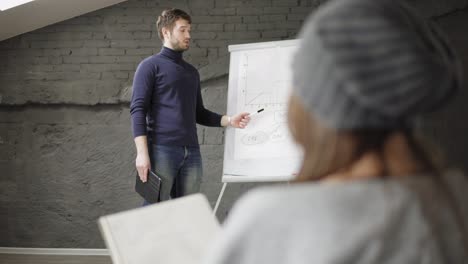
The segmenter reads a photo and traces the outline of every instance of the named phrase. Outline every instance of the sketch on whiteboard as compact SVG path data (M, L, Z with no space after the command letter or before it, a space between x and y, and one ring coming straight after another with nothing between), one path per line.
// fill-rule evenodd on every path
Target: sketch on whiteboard
M267 49L256 49L245 52L241 55L238 71L238 90L239 94L237 102L237 110L254 113L261 108L265 108L266 110L253 118L248 126L244 130L235 130L235 146L234 155L235 159L266 158L281 157L295 152L295 146L291 141L287 125L287 102L291 86L292 73L289 67L265 67L265 65L290 65L294 47L276 47L275 56L272 56L272 51Z
M226 134L223 170L223 180L251 180L260 181L285 180L290 179L298 171L302 155L300 150L291 138L287 123L287 103L291 86L291 60L299 42L297 39L284 41L246 44L229 46L231 57L229 73L228 108L228 113L244 112L254 113L248 126L244 129L237 129L227 128Z
M276 117L279 116L283 117L285 112L279 112L280 115L276 115L279 113L275 111L274 115L275 119L275 123L281 122L280 124L276 124L271 131L258 131L251 133L247 133L243 136L242 140L242 144L247 145L252 145L261 144L265 143L270 140L276 142L287 140L287 137L289 133L287 129L286 124L282 124L287 120L283 119L277 120Z
M286 140L289 133L286 126L282 125L283 126L278 126L273 132L272 134L271 132L270 139L271 141L276 142L284 141Z
M277 67L265 68L264 64L274 65L274 60L267 50L255 50L244 54L240 57L242 61L239 65L239 88L242 95L239 101L239 106L250 108L269 106L284 106L286 105L291 82L291 73L288 71L281 70Z
M247 145L253 145L265 143L268 139L268 134L262 131L258 131L253 134L247 134L243 136L242 140L242 144Z

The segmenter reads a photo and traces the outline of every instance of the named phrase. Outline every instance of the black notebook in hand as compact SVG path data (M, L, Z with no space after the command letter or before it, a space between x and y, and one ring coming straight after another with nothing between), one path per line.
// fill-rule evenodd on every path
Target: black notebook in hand
M161 178L155 174L155 173L150 170L149 169L147 180L146 182L142 182L138 174L138 171L136 174L136 178L135 191L149 203L153 204L159 201L159 197L161 185Z

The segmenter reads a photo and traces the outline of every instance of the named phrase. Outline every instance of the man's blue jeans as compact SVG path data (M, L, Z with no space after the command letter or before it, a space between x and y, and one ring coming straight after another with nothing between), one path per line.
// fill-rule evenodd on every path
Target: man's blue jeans
M176 198L182 196L199 192L202 176L202 161L199 146L173 146L149 144L149 154L151 165L151 169L162 179L160 197L160 201L168 200L172 198ZM145 200L144 205L148 204Z

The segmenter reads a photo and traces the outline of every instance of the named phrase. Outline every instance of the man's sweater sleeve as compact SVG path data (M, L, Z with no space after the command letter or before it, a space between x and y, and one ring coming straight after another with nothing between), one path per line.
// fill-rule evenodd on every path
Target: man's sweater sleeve
M147 136L147 127L146 115L149 110L151 98L154 86L155 71L155 67L150 61L146 60L139 64L136 71L133 82L133 90L131 102L130 109L132 124L132 130L134 138L143 135Z
M196 122L199 124L206 126L217 127L221 127L221 120L222 116L216 113L212 112L208 110L204 107L203 100L201 94L201 88L199 84L198 89L197 97L196 116Z

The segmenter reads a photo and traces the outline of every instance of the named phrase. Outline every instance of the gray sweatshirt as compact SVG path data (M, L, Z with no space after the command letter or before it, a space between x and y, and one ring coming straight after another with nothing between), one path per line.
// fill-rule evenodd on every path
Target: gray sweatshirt
M290 264L315 263L331 264L346 263L393 263L397 264L410 263L468 263L467 254L462 230L468 226L468 186L467 177L459 173L452 173L439 177L445 184L433 179L435 176L421 175L397 179L381 179L336 183L310 183L258 188L243 196L236 204L224 225L224 230L215 243L204 264L269 264L286 263Z

